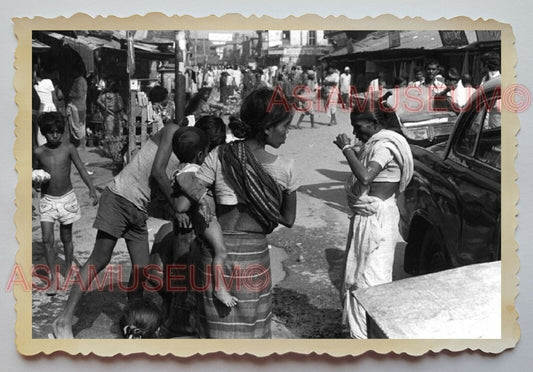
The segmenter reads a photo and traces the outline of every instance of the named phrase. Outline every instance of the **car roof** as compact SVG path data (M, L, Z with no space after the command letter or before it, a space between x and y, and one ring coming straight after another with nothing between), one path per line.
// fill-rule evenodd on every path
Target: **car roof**
M501 76L498 76L494 78L479 86L469 99L472 100L476 99L479 94L481 89L485 92L490 92L499 87L501 87Z

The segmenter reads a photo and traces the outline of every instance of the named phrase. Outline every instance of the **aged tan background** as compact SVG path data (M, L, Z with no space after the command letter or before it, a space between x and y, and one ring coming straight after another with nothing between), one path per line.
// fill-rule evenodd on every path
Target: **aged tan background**
M509 4L483 1L469 2L468 8L456 1L445 4L438 10L434 7L424 12L423 3L382 1L378 4L368 4L368 9L358 6L357 11L353 10L344 2L290 4L282 1L273 1L268 4L249 4L239 7L232 7L230 3L219 4L208 2L210 6L175 3L172 7L155 9L139 1L129 1L127 7L103 1L93 1L89 4L76 4L66 1L56 1L45 10L42 2L21 0L9 6L3 4L4 57L2 61L2 91L4 95L4 117L6 132L2 137L3 176L1 186L3 193L1 204L2 236L5 246L1 253L4 286L13 263L16 246L12 217L15 210L13 204L16 177L12 152L14 136L12 131L16 108L13 102L12 75L13 54L16 44L9 18L40 15L45 17L68 16L79 11L92 15L109 15L126 16L158 10L170 14L189 14L199 16L209 15L204 10L221 15L227 12L240 12L246 15L263 13L276 17L281 17L292 14L316 13L323 16L329 14L339 15L344 14L352 18L358 18L364 15L377 15L387 12L400 16L407 15L424 15L426 19L434 19L438 17L464 15L472 17L493 18L512 25L516 36L519 64L517 68L518 82L530 87L533 74L526 75L532 61L531 54L525 55L531 29L527 11L520 13L516 11L517 5L510 8ZM523 192L520 205L522 227L517 238L522 247L520 254L523 269L518 277L522 278L521 295L517 302L517 308L521 315L522 339L517 348L496 358L483 356L477 353L463 353L457 356L441 355L437 357L428 356L413 364L414 358L386 358L369 356L357 359L347 358L334 363L338 369L353 370L354 364L358 367L390 368L394 365L395 370L448 370L452 362L455 368L473 368L496 370L518 367L528 359L527 353L531 348L531 327L532 299L528 298L532 263L532 256L527 243L532 239L525 234L531 212L531 203L525 190L531 190L531 181L524 177L519 183ZM13 344L15 314L13 308L14 300L12 294L4 291L0 305L4 318L1 323L3 346L1 352L3 365L12 364L14 370L31 368L37 364L41 370L66 370L73 368L84 370L90 368L139 368L157 366L164 370L179 367L172 363L160 363L161 358L147 363L143 357L128 358L127 364L107 363L104 367L93 358L80 360L56 355L50 362L44 357L23 359L17 354ZM522 154L517 163L519 173L526 174L531 157L524 142L532 141L528 125L531 121L531 112L521 115L522 129L519 139L522 143ZM272 361L285 361L286 368L297 367L308 370L323 367L330 358L274 357ZM214 358L199 358L203 363L193 364L189 359L182 367L204 370L210 366L230 369L230 362L233 358L219 356ZM274 370L282 367L266 362L255 363L253 358L246 358L232 370L249 369L252 365L258 370Z

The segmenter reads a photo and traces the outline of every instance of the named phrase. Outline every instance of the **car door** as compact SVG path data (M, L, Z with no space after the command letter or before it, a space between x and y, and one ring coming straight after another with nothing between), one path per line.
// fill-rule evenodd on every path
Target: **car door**
M487 100L476 100L469 111L460 117L457 128L458 132L457 140L451 147L445 163L447 168L444 176L454 185L457 191L458 208L461 218L461 230L459 242L451 247L451 258L454 264L458 266L482 262L492 261L500 258L501 171L501 117L499 107L500 101L499 88L486 93Z

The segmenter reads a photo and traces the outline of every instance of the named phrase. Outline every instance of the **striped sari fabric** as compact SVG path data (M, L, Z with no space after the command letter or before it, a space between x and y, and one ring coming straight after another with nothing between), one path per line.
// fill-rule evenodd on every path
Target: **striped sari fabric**
M231 308L226 306L214 296L213 291L215 285L212 270L212 259L215 252L206 244L200 244L193 249L194 262L193 281L196 287L198 308L196 320L196 329L200 338L236 339L271 338L272 294L270 260L269 250L265 234L251 233L224 233L224 239L227 249L227 257L224 263L224 284L230 294L238 298L238 304Z
M264 170L263 166L259 163L243 141L236 141L222 145L219 154L224 176L232 186L236 193L248 207L252 214L261 225L263 225L267 234L273 231L278 224L282 200L282 192L280 187L273 177Z

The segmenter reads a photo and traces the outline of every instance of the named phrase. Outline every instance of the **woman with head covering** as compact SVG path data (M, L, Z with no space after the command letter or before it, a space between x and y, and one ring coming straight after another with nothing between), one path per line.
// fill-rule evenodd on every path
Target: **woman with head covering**
M349 324L351 338L367 338L367 332L365 311L352 294L353 290L381 284L392 281L392 268L398 231L399 213L395 197L404 190L413 175L413 160L409 145L403 136L394 130L389 129L394 111L381 99L377 101L366 101L359 105L355 105L351 115L353 134L363 143L360 152L355 148L346 134L339 134L334 142L343 152L352 172L345 185L351 217L345 259L345 269L341 297L344 305L343 322Z
M271 338L272 296L270 258L266 236L279 224L290 227L294 224L296 209L296 191L298 185L294 172L294 163L292 159L265 151L266 144L277 149L285 142L292 115L282 105L270 105L275 91L268 88L261 88L250 93L241 106L240 119L231 118L230 127L235 136L243 139L218 146L206 158L200 169L187 185L179 183L181 187L192 200L201 201L208 187L214 187L216 207L216 219L210 222L210 228L219 224L223 234L223 242L226 247L222 281L214 280L210 269L214 255L213 249L206 244L200 246L194 276L197 280L198 296L198 313L197 326L199 336L209 338ZM232 307L225 306L215 295L218 286L224 286L231 296L236 297L237 305Z

